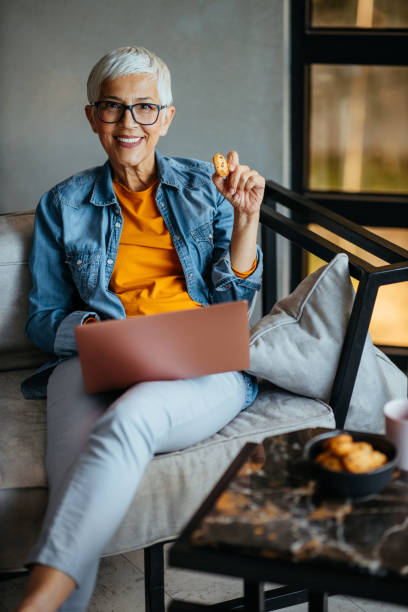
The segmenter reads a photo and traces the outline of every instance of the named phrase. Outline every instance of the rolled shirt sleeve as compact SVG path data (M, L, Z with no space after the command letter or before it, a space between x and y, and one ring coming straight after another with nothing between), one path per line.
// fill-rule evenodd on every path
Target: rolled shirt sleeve
M91 317L100 322L100 318L98 314L94 312L78 311L74 311L64 318L57 329L54 344L54 353L58 355L58 356L67 357L71 356L77 353L77 346L74 331L76 327L82 325L87 318Z
M230 240L232 231L234 211L231 205L224 197L220 195L217 208L217 214L213 222L215 247L214 254L214 260L211 277L213 289L213 298L214 302L239 300L245 299L251 304L256 292L260 290L262 282L263 254L259 246L257 244L256 261L256 267L249 275L242 278L236 275L231 265L230 252Z

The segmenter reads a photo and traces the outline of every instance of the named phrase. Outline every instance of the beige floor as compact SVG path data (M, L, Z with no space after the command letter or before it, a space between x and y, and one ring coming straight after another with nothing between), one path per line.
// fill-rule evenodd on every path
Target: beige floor
M142 551L138 551L103 559L101 563L98 582L88 612L144 612L143 557ZM214 603L236 597L242 596L241 582L237 579L223 578L217 576L185 571L169 568L166 572L166 591L168 603L172 598L181 599L203 603ZM336 596L329 599L329 612L406 612L408 608L399 606L343 596ZM0 612L12 612L20 597L27 579L23 577L0 583ZM307 612L307 607L306 603L284 609L290 612Z

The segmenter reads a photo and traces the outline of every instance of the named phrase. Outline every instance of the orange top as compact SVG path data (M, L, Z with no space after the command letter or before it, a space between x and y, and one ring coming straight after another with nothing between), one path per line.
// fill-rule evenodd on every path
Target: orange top
M113 182L114 189L121 206L123 224L117 257L110 282L110 288L121 300L126 312L127 317L198 307L202 305L191 299L187 291L183 270L178 255L164 221L158 210L155 198L157 182L145 190L137 192L131 192L118 182ZM257 262L247 274L237 274L241 277L248 276L253 270Z

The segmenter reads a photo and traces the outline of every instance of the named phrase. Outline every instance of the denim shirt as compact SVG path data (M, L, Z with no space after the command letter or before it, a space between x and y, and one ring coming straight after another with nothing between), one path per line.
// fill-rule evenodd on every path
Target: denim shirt
M47 380L52 368L61 361L77 354L74 330L90 314L100 320L125 318L126 314L120 298L108 288L116 260L123 222L120 206L113 187L110 164L108 160L104 165L77 174L57 185L42 197L36 209L33 241L30 259L32 286L29 297L29 313L26 326L26 334L36 346L55 357L22 383L22 392L27 399L45 397ZM157 205L168 229L182 265L188 292L192 300L204 305L244 299L250 302L261 285L262 253L257 246L257 267L249 277L242 279L236 276L231 268L229 248L233 222L233 208L216 189L212 181L213 165L196 160L163 156L156 151L156 160L159 181L156 196Z

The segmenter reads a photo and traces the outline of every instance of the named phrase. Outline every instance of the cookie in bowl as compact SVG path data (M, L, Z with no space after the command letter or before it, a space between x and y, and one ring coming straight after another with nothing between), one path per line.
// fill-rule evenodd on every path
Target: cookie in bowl
M396 450L394 445L382 435L363 432L352 432L332 431L317 436L308 442L304 450L304 457L308 461L314 477L318 483L318 490L323 496L338 497L361 498L380 491L390 482L396 465Z

